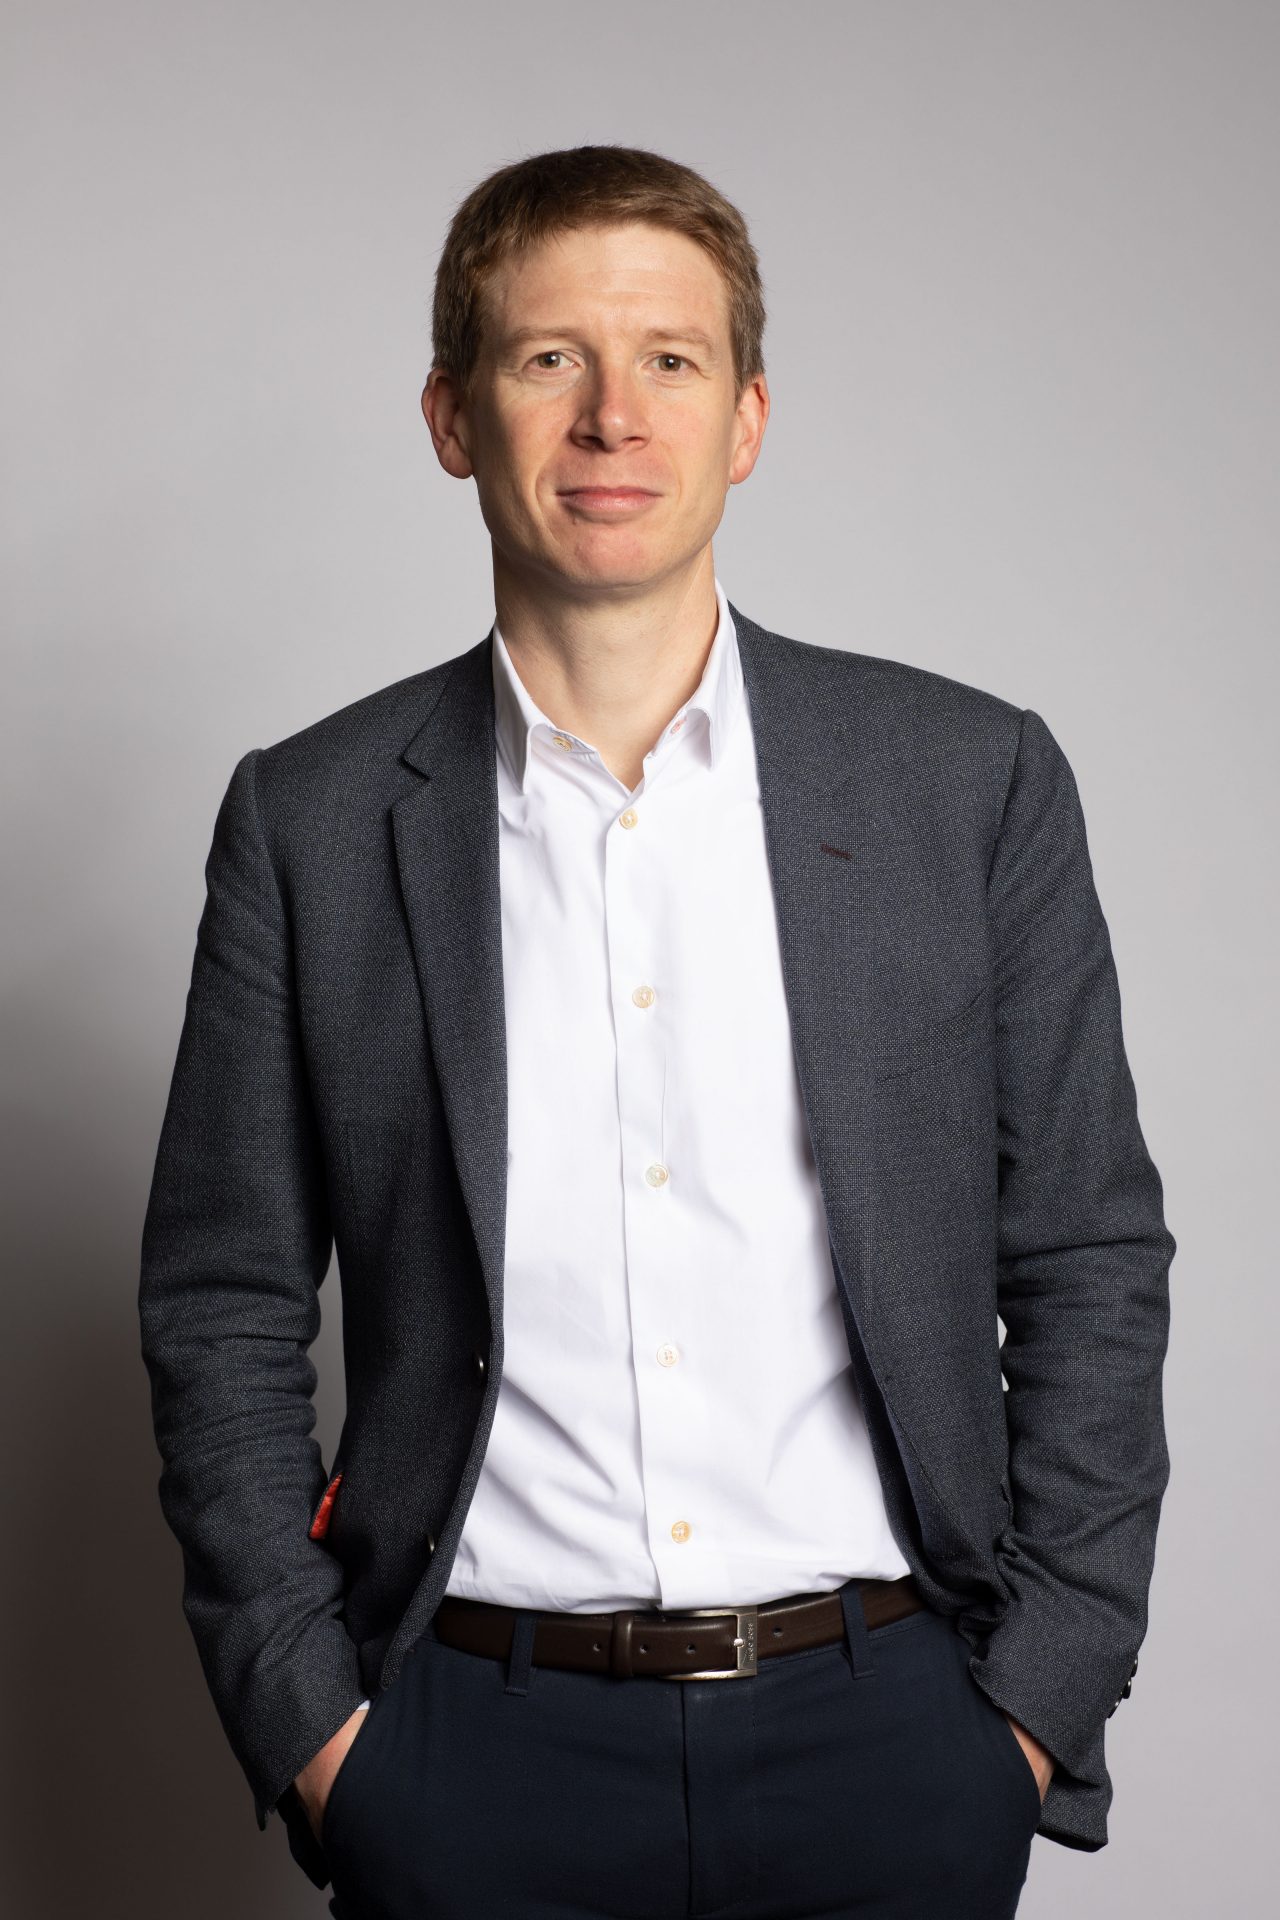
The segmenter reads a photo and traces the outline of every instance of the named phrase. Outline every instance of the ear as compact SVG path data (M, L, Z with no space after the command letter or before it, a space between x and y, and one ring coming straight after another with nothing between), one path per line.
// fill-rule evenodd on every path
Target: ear
M469 425L456 382L448 372L439 368L432 368L421 397L422 410L440 465L453 477L466 480L474 476L468 450Z
M770 409L770 397L766 380L762 373L748 383L738 404L736 412L736 438L729 469L730 484L739 484L750 475L759 455Z

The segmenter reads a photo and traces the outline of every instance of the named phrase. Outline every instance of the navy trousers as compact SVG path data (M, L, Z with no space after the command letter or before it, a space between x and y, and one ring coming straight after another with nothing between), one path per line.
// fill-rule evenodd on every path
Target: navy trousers
M371 1707L333 1783L321 1831L336 1920L845 1920L1003 1920L1017 1908L1041 1807L1035 1774L1006 1719L968 1672L969 1647L950 1619L926 1609L868 1632L855 1580L840 1589L847 1631L843 1642L762 1660L754 1677L682 1681L578 1673L530 1664L533 1615L520 1614L510 1658L495 1659L446 1647L430 1628Z

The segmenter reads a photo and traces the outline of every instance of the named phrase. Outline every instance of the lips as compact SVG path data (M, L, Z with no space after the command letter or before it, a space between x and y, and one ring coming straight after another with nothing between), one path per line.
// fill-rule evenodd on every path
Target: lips
M658 496L650 490L632 487L584 487L562 490L562 497L607 500L615 499L622 500L654 498Z
M585 488L565 491L560 495L568 511L599 524L622 521L642 515L659 498L657 494L644 488Z

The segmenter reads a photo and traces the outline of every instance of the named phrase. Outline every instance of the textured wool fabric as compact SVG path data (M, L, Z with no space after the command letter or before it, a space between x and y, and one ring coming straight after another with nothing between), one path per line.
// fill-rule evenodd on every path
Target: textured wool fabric
M1172 1238L1124 1050L1117 979L1071 767L1041 716L934 672L769 633L731 606L751 711L793 1044L852 1357L892 1526L928 1605L956 1618L977 1684L1056 1756L1038 1832L1086 1850L1107 1843L1106 1720L1128 1686L1144 1636L1158 1516L1170 1468L1161 1410ZM260 1827L277 1806L299 1834L294 1777L362 1701L392 1684L442 1596L493 1418L501 1367L507 1113L491 638L238 761L215 822L188 1000L143 1228L139 1310L159 1450L161 1507L184 1552L184 1606L220 1718L250 1786ZM329 1473L313 1435L318 1290L335 1245L342 1284L348 1416ZM323 1537L310 1532L328 1483L342 1471Z

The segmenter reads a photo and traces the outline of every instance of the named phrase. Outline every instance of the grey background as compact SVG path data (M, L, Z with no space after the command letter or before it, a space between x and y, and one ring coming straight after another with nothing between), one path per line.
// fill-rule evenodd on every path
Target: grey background
M434 263L455 204L491 168L537 149L603 139L655 147L705 171L745 211L764 264L773 413L757 472L730 495L715 560L730 597L766 627L935 668L1041 712L1075 766L1118 966L1140 1113L1179 1243L1166 1393L1172 1464L1139 1679L1109 1728L1112 1843L1091 1857L1038 1840L1021 1909L1028 1917L1262 1912L1273 1796L1275 1525L1274 939L1278 286L1275 224L1280 13L1272 4L932 4L528 6L169 4L10 6L2 142L8 279L4 302L4 1096L5 1896L13 1915L290 1919L327 1911L289 1857L279 1822L260 1835L180 1615L180 1554L164 1528L133 1305L142 1214L182 1014L214 813L235 761L367 691L475 644L493 617L488 543L473 491L439 471L419 411ZM330 1455L342 1413L337 1285L326 1286L319 1432Z

